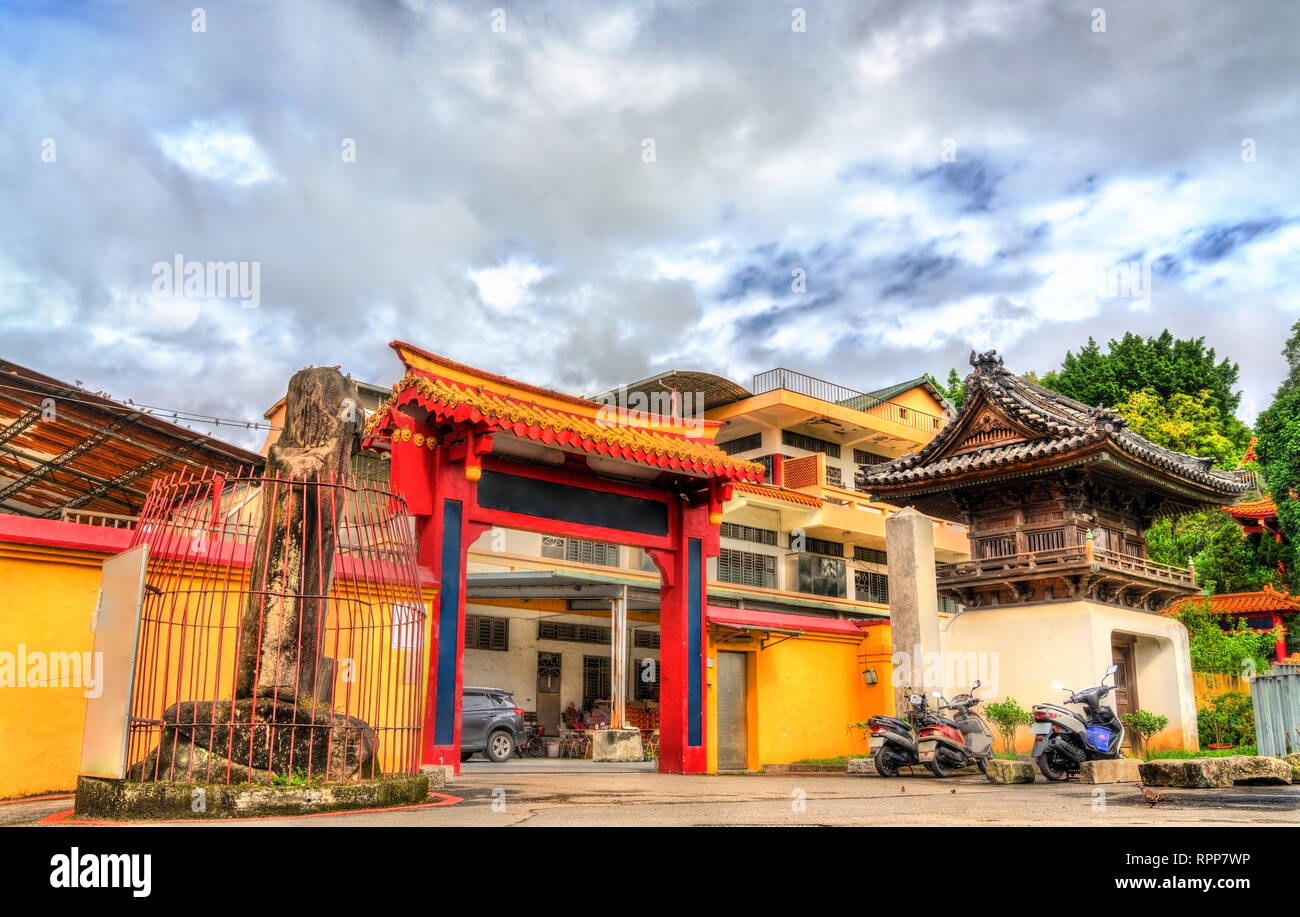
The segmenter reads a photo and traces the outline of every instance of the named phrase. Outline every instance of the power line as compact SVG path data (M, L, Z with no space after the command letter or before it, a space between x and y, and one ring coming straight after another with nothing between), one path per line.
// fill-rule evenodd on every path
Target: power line
M137 403L129 399L124 403L116 402L106 396L102 396L109 404L68 396L55 397L56 403L60 401L86 405L104 410L118 410L128 412L141 409L146 415L175 422L197 423L219 427L224 426L235 428L276 432L283 428L267 423L230 418L225 418L188 411ZM45 391L32 389L6 382L0 381L0 387L43 397L54 397Z

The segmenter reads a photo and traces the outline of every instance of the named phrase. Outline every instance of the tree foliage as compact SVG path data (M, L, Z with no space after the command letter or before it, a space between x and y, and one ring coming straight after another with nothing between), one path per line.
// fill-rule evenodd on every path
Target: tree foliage
M935 385L945 396L955 409L960 410L964 402L965 386L964 380L959 374L956 368L950 368L946 383L941 383L935 378L931 377Z
M1241 618L1232 617L1229 631L1220 627L1223 616L1211 614L1208 601L1192 603L1173 614L1188 630L1190 655L1193 671L1241 675L1246 673L1267 671L1274 654L1276 641L1281 637L1282 629L1278 628L1258 633L1248 628Z
M1060 369L1043 374L1040 384L1087 404L1108 407L1123 404L1135 392L1151 388L1159 398L1168 399L1177 394L1198 398L1202 392L1208 392L1207 405L1218 410L1221 426L1220 433L1243 450L1249 438L1249 429L1234 417L1241 395L1237 390L1239 366L1227 359L1218 360L1215 349L1206 347L1204 338L1176 339L1166 330L1156 337L1147 339L1129 331L1119 340L1110 339L1105 353L1093 338L1076 353L1068 351Z
M1300 477L1300 321L1297 321L1282 351L1288 362L1290 372L1279 388L1271 405L1258 416L1256 423L1257 440L1255 451L1265 485L1277 507L1279 523L1286 544L1269 548L1278 556L1274 559L1286 565L1291 586L1295 586L1300 578L1300 564L1296 564L1295 551L1300 544L1300 502L1296 495Z
M1168 717L1163 715L1157 715L1142 709L1130 713L1122 714L1121 719L1125 726L1138 733L1141 737L1142 747L1146 760L1150 760L1149 739L1165 728L1169 722Z
M1014 753L1015 737L1019 727L1033 725L1032 715L1018 704L1013 698L1009 697L1003 701L984 704L983 714L997 729L1003 740L1004 752Z
M1257 546L1258 536L1247 536L1235 521L1220 509L1215 508L1157 520L1146 533L1148 559L1178 567L1186 567L1190 564L1195 568L1197 585L1213 594L1244 591L1256 591L1268 584L1277 582L1276 563L1262 556Z
M1133 430L1154 444L1195 456L1213 456L1218 467L1233 469L1239 461L1240 451L1228 437L1223 435L1224 423L1219 409L1213 405L1211 392L1203 390L1194 396L1178 392L1163 397L1151 386L1129 393L1127 400L1115 405L1115 409L1124 416Z

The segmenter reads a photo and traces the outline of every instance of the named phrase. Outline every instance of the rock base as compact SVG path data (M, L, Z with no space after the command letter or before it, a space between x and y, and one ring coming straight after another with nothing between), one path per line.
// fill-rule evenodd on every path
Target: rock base
M592 760L596 762L639 762L645 759L640 729L603 729L590 731Z
M1140 763L1139 759L1126 758L1122 759L1087 761L1080 765L1079 779L1082 784L1113 784L1124 783L1135 784L1141 781L1140 772Z
M1258 756L1233 756L1221 758L1182 759L1165 759L1141 763L1139 770L1142 783L1147 786L1189 788L1225 788L1237 785L1288 785L1292 783L1292 769L1289 763L1281 759Z
M990 759L987 763L987 778L990 783L1002 785L1007 784L1029 784L1035 781L1036 769L1033 764L1018 760Z
M872 775L876 774L873 762L871 758L850 758L847 765L847 773L851 775Z
M244 784L212 784L173 782L135 782L82 776L78 778L74 815L85 818L117 820L214 819L266 816L284 816L343 810L411 805L427 801L429 793L429 778L424 774L303 787Z
M233 701L189 701L172 705L163 712L163 729L158 747L126 772L129 780L214 783L271 783L277 775L291 774L310 779L318 777L330 782L377 778L382 775L375 753L375 732L368 724L357 718L269 699L244 699Z

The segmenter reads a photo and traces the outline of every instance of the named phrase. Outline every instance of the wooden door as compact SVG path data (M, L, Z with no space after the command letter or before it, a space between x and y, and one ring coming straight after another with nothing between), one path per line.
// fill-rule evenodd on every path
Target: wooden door
M1125 714L1134 712L1139 708L1134 649L1135 637L1131 635L1112 634L1112 663L1119 667L1113 679L1117 690L1111 695L1116 713L1121 717ZM1135 754L1138 749L1138 736L1131 730L1126 727L1126 740L1129 747Z

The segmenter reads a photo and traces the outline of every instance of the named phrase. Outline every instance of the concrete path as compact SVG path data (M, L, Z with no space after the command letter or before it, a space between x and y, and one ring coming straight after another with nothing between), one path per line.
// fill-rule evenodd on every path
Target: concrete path
M1166 801L1154 809L1143 803L1135 786L1092 787L1076 783L993 786L977 773L940 780L929 775L893 778L810 775L683 776L658 774L645 765L594 764L590 762L540 759L505 763L469 762L447 792L463 800L455 805L377 813L337 814L299 819L263 819L257 825L546 826L659 826L798 825L802 826L991 825L1165 826L1172 825L1300 825L1300 787L1165 791ZM30 823L71 806L67 799L0 807L0 823Z

